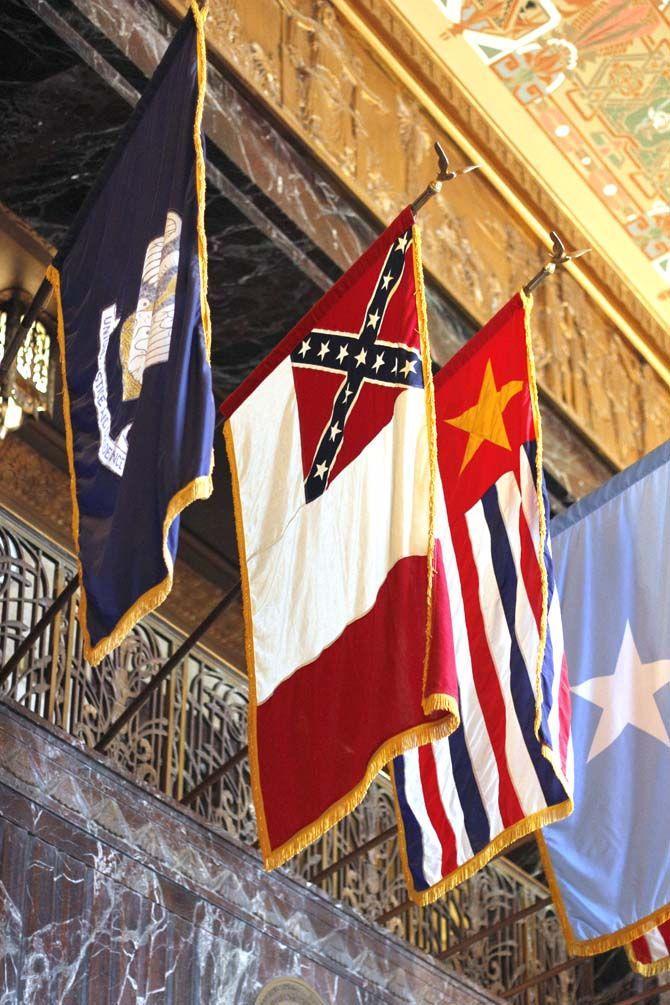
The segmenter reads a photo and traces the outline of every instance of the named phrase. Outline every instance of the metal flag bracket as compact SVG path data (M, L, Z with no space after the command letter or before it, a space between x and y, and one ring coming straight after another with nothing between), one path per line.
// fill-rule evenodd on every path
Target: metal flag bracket
M550 259L531 279L523 288L524 293L528 296L549 276L554 274L557 269L565 265L569 262L577 259L588 253L592 249L588 248L581 249L570 253L566 253L564 244L558 234L553 229L550 233L550 237L552 241L552 254Z
M435 179L431 181L423 192L410 206L415 216L423 206L434 196L441 191L443 182L449 182L456 178L481 168L482 164L471 164L460 170L451 170L449 166L449 160L441 144L437 140L434 145L438 161L438 173Z

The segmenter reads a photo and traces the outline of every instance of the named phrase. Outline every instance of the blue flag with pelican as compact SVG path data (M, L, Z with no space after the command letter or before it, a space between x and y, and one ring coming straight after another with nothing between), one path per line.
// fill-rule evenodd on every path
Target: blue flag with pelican
M78 555L81 587L80 617L86 659L95 664L118 645L142 616L162 603L171 588L181 511L193 500L210 496L215 410L212 391L204 205L205 169L201 122L205 88L204 12L194 3L181 24L47 274L56 292L63 382L63 407L72 490L74 537Z
M670 802L667 783L670 778L670 446L667 442L552 521L554 567L559 592L572 698L572 731L575 761L574 813L568 818L545 828L540 843L545 869L571 954L588 955L626 945L632 966L649 973L670 965L670 841Z

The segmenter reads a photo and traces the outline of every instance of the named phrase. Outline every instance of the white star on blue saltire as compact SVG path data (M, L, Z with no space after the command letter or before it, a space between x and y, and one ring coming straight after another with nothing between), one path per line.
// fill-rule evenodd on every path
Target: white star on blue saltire
M368 315L368 326L372 326L373 329L377 327L380 317L379 313L376 311Z
M409 240L406 234L402 234L398 239L398 246L400 250L404 253Z
M410 372L414 373L415 371L416 361L412 360L413 361L407 360L404 365L401 369L401 373L406 377Z
M375 362L372 367L376 374L384 363L384 357L382 353L378 353L376 357Z
M587 762L608 748L621 734L627 725L631 725L657 739L666 746L670 747L670 736L661 715L655 696L658 691L670 682L670 659L664 659L642 664L629 623L627 621L621 646L613 674L592 678L571 688L574 693L602 709L601 715L590 747Z
M325 342L321 344L321 346L318 355L322 361L327 354L329 350L329 342Z
M357 365L365 364L366 360L366 351L363 349L361 349L360 353L354 356L357 362Z
M383 276L382 282L383 290L387 290L389 285L393 278L392 274L389 272Z
M316 477L323 479L325 477L327 469L327 465L324 461L316 466Z
M346 345L341 345L339 351L338 350L337 363L341 363L348 354L348 350Z
M310 348L310 340L306 338L302 343L299 352L303 359Z
M338 436L340 432L340 428L338 422L335 422L330 428L330 438L332 442Z
M344 397L344 401L347 402L350 397L351 397L353 392L352 392L351 388L347 385L345 388Z

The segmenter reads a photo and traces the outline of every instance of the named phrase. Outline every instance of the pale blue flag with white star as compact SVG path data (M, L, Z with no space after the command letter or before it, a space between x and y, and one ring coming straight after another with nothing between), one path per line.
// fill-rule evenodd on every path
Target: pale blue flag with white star
M572 731L575 761L574 812L570 817L544 830L541 844L545 866L570 952L585 955L628 943L670 916L670 441L616 477L553 521L551 528L556 581L560 597L572 699Z

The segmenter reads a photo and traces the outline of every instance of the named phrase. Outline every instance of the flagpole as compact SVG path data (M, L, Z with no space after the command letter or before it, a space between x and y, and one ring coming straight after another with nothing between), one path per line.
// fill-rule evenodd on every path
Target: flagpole
M350 852L330 865L318 871L310 877L310 882L317 884L323 881L342 868L350 864L357 859L381 844L385 843L397 835L398 828L396 823L374 836L362 844L356 847Z
M420 906L415 902L407 898L391 908L379 915L374 919L375 923L381 925L392 919L408 912L414 908Z
M325 868L320 870L310 877L310 882L318 883L328 878L334 873L348 865L369 851L391 839L397 835L398 827L394 824L371 838ZM198 785L183 796L180 801L184 805L192 805L201 794L222 779L248 755L248 748L246 744L220 766L204 778Z
M181 798L180 802L185 805L189 805L195 801L202 793L222 779L227 774L248 755L248 746L245 745L218 768L207 776L202 782L188 792Z
M417 903L409 898L405 898L393 907L384 912L375 919L376 923L382 924L391 919L407 912L414 906L419 906ZM529 843L534 840L534 833L530 833L512 842L506 847L497 852L489 861L506 856L513 850ZM537 902L533 907L538 910L540 909ZM442 959L442 953L438 958Z
M624 999L620 999L613 1005L640 1005L640 1003L645 1002L652 998L660 996L663 992L670 991L670 983L661 984L663 985L658 984L630 997Z
M586 248L566 254L564 245L558 234L552 230L549 235L552 241L552 254L550 259L529 281L523 288L525 295L530 296L537 287L547 278L555 273L558 269L588 253L592 249Z
M438 161L438 172L435 178L411 205L412 212L416 216L426 203L441 191L443 183L451 181L458 177L483 167L479 164L473 164L459 170L450 170L448 157L441 144L436 140L434 147Z
M184 641L146 686L133 700L125 710L111 725L95 745L94 749L98 752L104 752L111 742L121 731L130 720L143 706L151 695L182 661L190 652L217 619L237 598L241 591L241 584L239 580L223 597L203 620Z
M534 915L552 904L552 898L548 897L537 900L531 905L503 917L492 925L480 928L471 936L456 942L451 946L437 954L436 958L442 961L463 952L480 941L489 937L502 929Z
M3 356L0 362L0 394L5 395L5 384L12 365L25 339L41 311L49 300L53 290L52 285L45 275L40 285L23 317L18 317L11 331L7 335Z
M79 576L77 572L67 585L53 601L49 607L14 652L8 661L0 671L0 687L4 685L13 672L17 669L23 659L46 630L59 612L79 587Z
M519 984L504 992L499 992L499 997L505 1000L516 998L523 992L538 985L567 970L575 968L586 962L586 957L571 957L563 962Z
M79 579L79 573L75 573L72 579L56 598L20 644L7 662L0 670L0 687L2 687L34 645L49 626L57 614L65 605L68 600L76 591L80 584ZM27 318L39 296L42 289L44 282L35 297L25 317ZM224 421L220 418L215 425L214 432L218 431ZM1 392L4 373L0 366L0 392ZM33 315L32 325L35 315L41 309L38 305Z
M6 339L4 354L0 363L0 394L3 393L4 383L13 362L22 344L40 312L47 304L53 291L52 283L45 276L40 285L23 317L19 319ZM438 160L438 172L436 177L412 204L411 208L416 215L429 200L441 190L443 182L447 182L480 168L479 164L471 165L456 171L450 169L448 157L440 143L436 142L434 146ZM206 0L197 0L201 8L206 6ZM565 261L578 256L568 256ZM531 282L536 281L536 276Z

